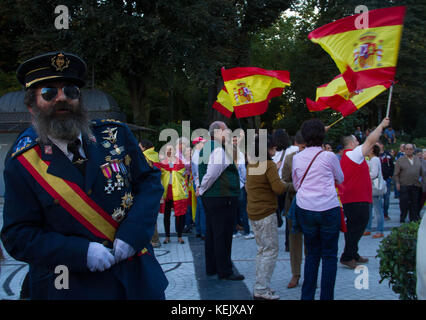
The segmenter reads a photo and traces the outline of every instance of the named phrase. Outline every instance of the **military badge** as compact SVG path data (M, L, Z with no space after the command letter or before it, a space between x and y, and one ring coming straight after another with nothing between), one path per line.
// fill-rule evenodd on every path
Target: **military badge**
M112 217L116 222L120 222L124 219L125 215L125 211L121 207L119 208L114 209L112 216Z
M111 146L110 142L106 141L105 141L101 143L104 148L110 148Z
M103 173L107 180L107 186L105 186L104 190L105 190L107 194L111 194L114 189L114 187L112 183L113 182L111 178L112 178L112 168L111 170L109 163L101 165L102 174Z
M68 58L67 59L63 53L60 53L51 58L51 64L55 69L57 71L61 71L61 72L65 69L69 67L70 61Z
M110 154L113 155L120 155L123 151L124 153L124 148L123 146L119 147L116 145L114 145L114 149L112 150L110 150Z
M96 137L93 135L89 135L89 140L95 143L97 142Z
M44 148L44 153L50 155L52 154L52 146L50 145L45 145Z
M120 199L122 199L122 203L121 206L125 209L129 209L133 204L133 195L132 197L131 193L125 193L125 195Z
M111 165L112 170L116 173L116 178L117 182L113 185L118 189L116 190L121 190L122 187L124 187L124 181L120 173L121 170L119 164L121 160L115 159L116 160L112 160Z
M108 141L112 144L115 144L117 136L117 127L113 128L107 127L107 129L101 132L103 133L107 133L109 135L106 137L104 137L102 138Z
M125 164L126 166L130 166L131 160L131 158L129 154L128 153L125 157Z

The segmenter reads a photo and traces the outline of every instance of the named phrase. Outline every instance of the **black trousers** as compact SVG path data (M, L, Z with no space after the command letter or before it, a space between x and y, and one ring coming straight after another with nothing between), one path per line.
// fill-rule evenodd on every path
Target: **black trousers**
M218 274L219 277L227 277L233 273L232 268L231 254L233 229L234 222L238 213L238 197L202 197L202 201L204 206L206 219L205 253L206 273L209 275Z
M401 185L400 190L400 221L405 222L408 213L410 222L419 220L420 218L419 211L420 213L419 206L422 190L420 187L412 186L407 186Z
M349 261L354 259L357 260L359 259L358 248L358 244L364 232L369 220L369 215L370 203L366 202L357 202L353 203L344 204L343 207L344 213L346 218L347 230L345 234L345 246L344 251L341 257L341 261Z
M170 225L171 213L171 209L173 206L173 201L166 200L165 206L164 219L164 227L167 239L168 238L170 238ZM175 228L178 238L182 237L182 235L185 223L185 215L180 215L182 216L175 216Z

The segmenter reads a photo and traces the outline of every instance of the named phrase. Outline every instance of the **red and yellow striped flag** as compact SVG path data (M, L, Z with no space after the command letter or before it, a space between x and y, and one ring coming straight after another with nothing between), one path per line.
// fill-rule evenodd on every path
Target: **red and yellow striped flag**
M238 67L237 68L227 69L222 68L222 74L224 82L229 99L234 109L237 118L253 116L263 114L267 110L270 99L281 95L285 86L290 86L290 76L288 71L269 70L253 67L244 68Z
M350 93L348 89L342 75L337 75L332 81L317 88L316 96L316 100L315 102L307 98L306 101L309 111L321 111L327 108L330 108L341 113L343 117L345 117L356 111L384 91L390 86L390 82L385 85L378 85L364 89L358 90Z
M217 99L213 105L214 110L215 109L224 115L229 118L231 117L233 112L234 112L234 108L231 101L228 93L225 86L224 86L219 93L217 97Z
M319 44L332 57L346 82L349 92L371 87L378 85L386 85L394 80L403 25L406 8L402 6L372 10L368 12L368 29L357 29L357 21L360 17L360 14L347 17L325 25L311 32L307 37L312 41Z

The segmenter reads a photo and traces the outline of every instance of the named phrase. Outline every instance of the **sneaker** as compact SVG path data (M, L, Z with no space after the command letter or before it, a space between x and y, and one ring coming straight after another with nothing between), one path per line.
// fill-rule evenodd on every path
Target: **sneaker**
M243 235L239 232L233 234L233 238L238 238L242 236Z
M349 261L344 261L340 260L340 263L345 266L351 269L355 269L357 267L357 263L354 259Z
M384 237L384 234L382 233L377 233L371 237L375 239Z
M364 236L372 235L371 234L371 232L369 231L365 231L363 235Z
M245 238L243 239L253 239L255 237L253 232L251 232L243 237Z
M271 292L269 289L268 291L267 291L263 293L254 293L253 298L256 300L279 300L280 298L280 296Z

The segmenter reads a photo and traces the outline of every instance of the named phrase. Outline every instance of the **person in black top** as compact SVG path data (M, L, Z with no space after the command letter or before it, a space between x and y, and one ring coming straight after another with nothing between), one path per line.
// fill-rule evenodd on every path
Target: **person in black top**
M386 181L387 187L387 192L383 196L383 204L384 216L385 220L390 220L388 213L389 206L390 200L391 184L394 171L394 160L390 153L384 150L384 146L382 142L377 143L380 148L380 152L379 156L381 163L383 179Z

